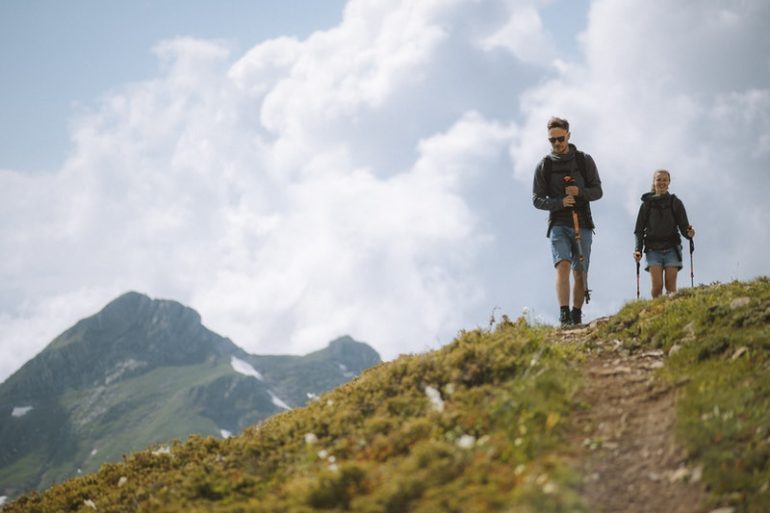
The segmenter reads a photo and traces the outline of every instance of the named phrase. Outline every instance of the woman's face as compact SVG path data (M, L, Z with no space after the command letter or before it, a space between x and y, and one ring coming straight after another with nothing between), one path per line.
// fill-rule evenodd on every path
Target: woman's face
M670 182L670 178L668 173L662 172L656 172L653 179L653 184L656 194L663 194L667 192L669 187Z

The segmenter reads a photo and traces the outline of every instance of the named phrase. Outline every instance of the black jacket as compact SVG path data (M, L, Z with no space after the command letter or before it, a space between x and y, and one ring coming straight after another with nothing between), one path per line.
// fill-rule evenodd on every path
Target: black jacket
M662 250L680 247L681 241L679 233L686 237L689 223L685 208L681 200L673 194L666 193L657 197L652 191L641 196L642 203L637 218L634 232L636 240L635 251Z
M549 232L552 225L561 225L572 226L572 208L564 208L562 201L565 196L564 177L568 175L572 176L580 190L580 195L576 197L576 210L579 216L580 226L591 229L595 228L591 215L589 202L600 199L603 194L601 182L595 162L589 154L584 153L585 167L585 178L579 171L575 155L578 150L574 145L570 144L570 150L568 154L563 156L548 155L541 160L535 171L533 186L533 204L536 208L549 211ZM551 170L550 177L545 176L544 164L546 159L551 159Z

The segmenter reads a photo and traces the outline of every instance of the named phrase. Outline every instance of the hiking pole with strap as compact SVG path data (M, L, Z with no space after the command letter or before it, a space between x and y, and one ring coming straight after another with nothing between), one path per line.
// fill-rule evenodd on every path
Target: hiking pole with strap
M695 288L694 287L694 270L693 263L694 243L693 238L689 238L690 253L691 281L691 287ZM692 226L688 226L688 230L692 230Z
M584 298L587 305L590 301L590 291L588 287L587 272L581 241L579 217L576 209L573 205L572 210L573 227L575 232L575 239L578 251L579 260L583 275L584 293ZM570 175L564 176L565 187L572 185L575 185L574 179Z

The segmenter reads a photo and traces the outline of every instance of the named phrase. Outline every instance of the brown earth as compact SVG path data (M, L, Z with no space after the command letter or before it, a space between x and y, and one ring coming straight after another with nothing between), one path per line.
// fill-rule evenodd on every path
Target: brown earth
M573 432L573 446L578 447L577 466L583 475L583 493L594 513L703 513L710 510L704 506L706 493L700 481L703 468L688 466L686 454L676 443L674 433L677 386L667 385L655 377L655 371L664 365L664 351L641 351L633 353L623 348L619 341L604 341L592 336L598 325L606 321L601 319L584 328L562 331L564 342L585 344L591 351L584 365L586 383L577 398L586 408L577 417Z

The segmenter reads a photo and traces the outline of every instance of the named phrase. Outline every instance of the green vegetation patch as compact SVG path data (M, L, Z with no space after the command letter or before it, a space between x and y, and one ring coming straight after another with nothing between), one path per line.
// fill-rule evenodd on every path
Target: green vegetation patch
M713 504L734 506L737 512L753 513L766 512L770 503L770 280L765 277L746 283L737 282L685 290L673 297L630 303L603 328L602 336L618 338L629 348L661 348L670 355L661 376L679 386L677 429L680 443L688 449L693 460L691 466L702 466L704 480L710 491Z
M7 506L7 512L99 511L230 512L334 512L353 511L370 513L531 511L535 512L584 511L576 494L577 480L558 452L564 448L567 420L579 379L579 349L553 342L554 329L530 326L522 319L512 323L506 319L492 328L461 333L453 343L432 353L405 356L371 369L357 379L325 395L304 408L277 415L229 440L195 437L168 447L157 447L130 455L120 464L103 465L98 472L63 483L43 493L25 496Z

